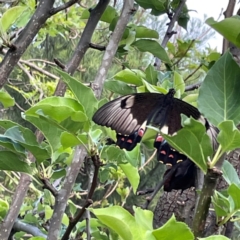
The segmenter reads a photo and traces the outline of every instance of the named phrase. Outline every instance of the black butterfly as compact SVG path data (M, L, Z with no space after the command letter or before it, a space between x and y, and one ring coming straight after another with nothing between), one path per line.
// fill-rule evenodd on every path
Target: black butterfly
M117 132L117 144L120 148L124 148L127 150L132 150L141 139L145 132L146 126L150 124L159 128L163 132L171 135L178 131L181 127L181 114L191 117L195 119L200 119L205 122L204 118L201 115L197 108L181 100L174 97L175 89L170 89L167 95L155 93L139 93L123 96L107 103L97 110L93 117L94 122L100 125L109 127Z
M197 108L181 100L174 97L175 91L174 89L170 89L167 95L155 93L139 93L123 96L107 103L97 110L93 117L94 122L100 125L109 127L117 132L117 140L116 144L121 148L124 148L129 151L133 149L141 140L146 130L146 125L152 125L158 127L163 133L172 135L173 134L182 128L181 123L181 114L185 115L201 121L205 126L207 131L211 137L214 143L216 139L217 129L208 122L200 113ZM176 189L187 189L184 187L193 185L194 177L192 179L189 184L182 185L178 183L179 179L182 178L184 183L192 173L195 168L195 164L190 161L186 156L176 151L165 141L157 136L154 143L154 147L157 148L157 160L168 165L174 165L179 164L171 174L171 175L164 184L164 188L167 190Z
M163 178L164 179L163 184L163 190L169 192L174 189L177 190L181 189L182 191L188 188L196 186L195 185L195 184L196 165L190 160L184 154L180 153L170 146L166 140L164 140L162 136L158 135L155 141L154 146L157 150L157 157L158 161L170 167L165 172Z

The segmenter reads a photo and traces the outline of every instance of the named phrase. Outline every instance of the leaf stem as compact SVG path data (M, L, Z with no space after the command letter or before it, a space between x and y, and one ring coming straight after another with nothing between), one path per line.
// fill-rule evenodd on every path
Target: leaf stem
M214 167L220 158L222 154L222 149L221 145L219 145L217 150L212 161L210 162L209 167L211 169Z

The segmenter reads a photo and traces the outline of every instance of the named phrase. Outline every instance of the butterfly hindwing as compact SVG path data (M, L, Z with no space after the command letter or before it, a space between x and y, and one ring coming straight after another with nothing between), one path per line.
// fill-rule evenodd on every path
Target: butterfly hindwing
M196 166L193 162L188 159L185 159L187 160L178 163L175 167L171 174L167 178L164 183L164 191L170 192L171 190L176 189L174 190L179 190L181 189L182 191L191 187L193 187L195 186ZM163 176L166 176L171 170L171 169L167 169Z

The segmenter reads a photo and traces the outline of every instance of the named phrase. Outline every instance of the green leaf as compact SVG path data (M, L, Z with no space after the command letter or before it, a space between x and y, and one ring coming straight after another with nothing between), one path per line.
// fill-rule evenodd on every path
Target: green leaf
M111 146L104 146L103 150L101 152L101 158L103 158L111 162L115 161L121 163L123 163L125 159L126 162L126 157L124 151L119 148L115 146L109 145Z
M206 131L205 126L201 123L195 120L196 119L188 118L184 123L184 128L178 131L176 135L172 136L166 135L167 134L162 134L169 144L177 150L181 152L194 162L199 168L203 170L204 173L206 173L207 167L207 163L208 157L212 157L213 150L212 149L212 145L209 137L206 133Z
M188 8L187 10L186 3L181 13L180 14L180 15L177 21L178 21L178 25L182 27L187 31L187 26L188 22L190 19L190 17L188 13Z
M174 88L177 92L179 90L181 94L183 94L185 90L185 85L184 81L182 77L178 72L174 71Z
M199 240L232 240L222 235L212 235L214 236L210 236L205 238L199 238Z
M223 217L227 216L230 211L230 205L229 198L225 197L224 195L217 191L215 191L213 196L212 197L212 202L214 206L215 211L218 217Z
M144 26L136 26L135 30L136 32L136 33L135 37L138 38L157 38L158 40L159 36L159 35L157 31L150 29Z
M0 199L0 220L2 221L6 215L9 209L9 205L8 202L2 199Z
M130 151L126 151L125 149L123 150L125 154L126 158L130 164L134 167L137 167L140 161L141 157L140 144L137 144L137 145L134 149Z
M240 147L240 133L238 129L235 126L233 122L234 121L226 121L224 122L223 122L218 126L220 130L220 131L217 137L217 141L221 144L222 150L222 152L225 152L233 150L239 147Z
M143 80L142 81L143 83L146 88L149 92L156 93L162 93L166 94L168 92L165 90L166 89L158 86L155 86L151 84L150 85L147 81ZM138 90L140 89L138 88L137 88L138 92L142 92Z
M131 226L134 221L134 217L126 210L119 206L115 206L106 208L98 209L94 209L90 208L89 210L94 213L99 220L108 227L117 233L122 239L127 240L134 240L133 236L131 232Z
M228 189L228 192L230 196L231 196L234 203L234 209L232 210L240 210L240 189L237 185L233 184L231 184Z
M155 68L150 64L149 64L145 71L146 77L146 81L153 85L156 85L158 81L158 74Z
M65 72L62 71L58 69L56 69L63 79L62 79L68 86L71 90L74 95L81 105L84 107L86 115L87 115L89 119L91 119L96 108L97 108L98 102L91 88L88 87L83 84L75 79Z
M171 64L171 60L169 58L167 53L163 47L156 41L148 39L143 39L136 41L131 45L136 47L142 52L149 52L153 54L153 55L157 57L161 60L166 63Z
M23 172L27 173L32 174L32 170L33 170L26 162L22 161L20 157L16 154L12 152L8 151L0 151L0 170L6 170L10 171Z
M111 23L113 19L117 16L118 16L116 9L110 6L107 6L107 7L99 20L107 23ZM89 9L85 9L82 14L81 17L81 19L88 19L90 15Z
M133 88L128 85L128 84L121 81L113 80L108 80L104 82L104 88L110 91L118 94L123 95L131 94L135 92Z
M10 128L5 132L4 136L9 138L14 143L18 143L26 149L32 153L38 162L41 162L49 158L51 158L50 157L46 149L43 149L38 143L35 136L32 131L26 128L24 128L20 126L14 126Z
M76 146L80 144L87 144L88 142L88 136L85 134L78 134L77 136L68 132L62 132L61 136L60 137L60 141L64 149L69 148L67 147L72 147Z
M237 185L238 186L240 186L240 181L237 173L235 169L232 164L227 161L224 161L222 168L223 176L225 180L228 184L229 185L231 185L233 183Z
M13 98L6 92L0 91L0 102L3 104L4 108L7 108L15 105L15 101L14 98Z
M240 86L240 69L237 63L233 59L230 53L226 52L213 66L208 72L206 77L200 88L198 102L199 109L202 114L212 123L217 126L220 122L228 120L233 120L236 125L240 122L240 96L239 92Z
M46 98L36 104L25 112L26 115L33 116L38 116L43 113L45 116L49 116L50 117L59 123L65 120L70 117L73 121L78 122L83 122L87 120L87 118L85 114L84 113L84 109L82 105L75 100L71 98L61 97L57 97L56 96L52 97Z
M196 107L197 107L197 104L198 94L190 94L188 95L182 99L184 101Z
M169 239L174 240L192 240L194 239L194 235L186 224L182 222L177 222L174 215L167 221L168 222L158 229L153 231L153 234L156 239L167 240ZM174 232L173 230L174 228Z
M239 49L240 47L240 30L238 27L240 24L240 17L238 16L233 16L231 17L225 18L225 19L219 22L216 21L212 18L207 19L206 22L208 25L214 29L228 40L238 47Z
M120 42L119 44L120 46L122 45L126 45L122 48L125 50L130 51L131 47L130 46L135 40L135 34L136 34L135 30L129 29L128 29L127 33L128 31L127 37L123 38Z
M61 139L61 135L64 131L63 129L56 125L50 125L48 121L46 119L42 118L35 117L31 116L25 116L25 119L30 122L40 130L43 134L47 140L51 148L52 153L58 150L61 146L60 139Z
M121 168L128 179L130 183L133 188L134 195L135 193L136 195L136 191L138 187L140 181L140 177L138 173L138 169L135 167L133 167L130 163L126 163L124 164L119 164L120 168Z
M165 0L152 1L146 0L136 0L136 1L142 8L147 9L151 9L151 14L155 15L156 16L163 14L167 12L167 8L168 4L169 1Z
M147 230L152 231L153 229L153 222L152 224L153 218L153 212L152 212L148 210L144 210L138 207L133 206L133 209L135 213L134 215L136 220L136 223L140 226L141 226Z
M21 17L24 12L24 11L28 10L28 7L22 6L17 6L13 7L4 12L0 20L0 29L2 26L2 30L5 32Z
M137 86L143 85L142 84L142 77L145 77L144 73L141 71L136 69L132 70L128 69L125 69L117 73L114 77L115 80L118 80L129 84L133 84Z

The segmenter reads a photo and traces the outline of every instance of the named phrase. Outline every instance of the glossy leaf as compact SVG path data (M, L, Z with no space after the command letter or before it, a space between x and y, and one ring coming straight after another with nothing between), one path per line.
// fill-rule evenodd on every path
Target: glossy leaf
M151 9L151 14L155 15L156 16L166 13L167 9L168 1L166 0L157 1L141 0L136 0L136 1L142 8L147 9Z
M150 64L149 64L145 71L146 77L146 81L153 85L156 85L158 80L158 74L155 68Z
M11 8L10 8L6 11L3 14L0 20L0 28L5 32L15 23L28 8L29 7L21 6L16 6Z
M161 239L181 240L193 240L194 238L194 236L190 229L185 223L181 222L177 222L175 216L173 215L167 222L166 224L158 229L153 231L153 234L155 238L160 240ZM173 230L174 228L174 232Z
M233 121L224 121L226 122L222 122L219 126L220 131L218 135L217 140L221 145L222 149L222 152L225 152L233 150L239 147L240 147L240 131L237 129L233 123Z
M75 100L71 98L61 97L51 97L44 99L36 104L25 112L26 115L33 116L38 116L42 113L46 116L50 117L59 123L65 120L70 117L74 121L79 122L83 122L87 120L87 118L85 114L84 113L84 109L82 105L80 104Z
M9 209L9 205L8 202L2 199L0 199L0 220L2 221L7 213Z
M13 98L6 92L0 91L0 102L3 104L4 108L7 108L15 105L15 101L14 98Z
M214 29L219 33L225 37L223 38L225 38L231 42L239 48L240 46L240 30L238 27L240 24L240 17L238 16L234 16L226 18L225 19L219 22L216 21L212 18L208 18L206 21L207 24Z
M8 151L0 151L0 169L3 170L14 171L19 172L23 172L27 173L32 174L32 169L26 162L22 161L20 157L16 154L12 152Z
M230 196L231 196L234 203L234 209L231 210L240 210L240 187L236 186L238 185L232 184L231 184L228 189L228 192Z
M215 191L213 196L212 197L212 201L217 217L223 217L227 216L230 211L230 203L229 198L224 196L224 195L219 192Z
M240 68L236 62L233 59L230 53L226 52L213 66L208 72L206 77L200 88L198 102L198 106L201 113L212 123L216 126L223 121L229 120L233 120L236 125L240 122L240 96L239 92L240 86Z
M131 230L131 226L134 221L134 217L126 210L119 206L114 206L112 207L105 208L99 209L90 209L90 211L94 213L99 220L108 227L115 231L122 239L127 240L133 240L133 236Z
M148 52L152 53L155 57L157 57L164 62L167 63L171 64L171 62L169 58L167 53L163 47L156 41L148 39L142 39L133 43L132 46L135 46L139 51L144 52Z
M81 105L84 107L86 115L87 115L89 119L91 119L96 108L97 108L98 102L91 88L88 87L83 84L75 79L65 72L62 71L58 69L56 69L61 76L63 81L66 83L71 90L74 95Z
M157 38L158 40L159 36L159 35L157 31L150 29L144 26L137 26L135 27L136 33L135 37L138 38Z
M178 72L174 71L174 88L177 92L179 90L181 94L183 94L185 90L185 85L184 81L182 77Z
M110 91L118 94L123 95L131 94L135 92L133 88L132 88L126 83L121 81L113 80L108 80L104 82L104 88Z
M235 169L232 164L227 161L224 161L222 168L223 176L226 182L230 185L233 183L237 185L238 186L240 186L240 181L237 173Z
M114 77L115 80L118 80L129 84L133 84L137 86L143 85L142 84L142 77L145 77L144 73L139 70L133 70L125 69L117 73Z
M10 128L5 132L4 136L10 138L13 143L17 143L24 147L24 148L32 153L38 162L41 162L49 158L50 157L46 149L43 149L38 143L35 136L32 131L26 128L21 127L17 126L15 126Z
M140 177L138 173L138 169L135 167L133 167L130 163L126 163L124 164L119 164L120 168L121 168L128 179L130 183L133 188L134 195L135 193L136 195L136 191L138 187L140 181Z
M116 9L110 6L107 6L107 7L99 20L107 23L111 23L114 18L118 15ZM90 15L89 9L85 9L87 10L84 10L81 16L81 19L88 19Z
M42 132L44 136L47 140L50 145L52 153L58 150L61 146L60 139L61 139L61 135L64 131L65 130L56 125L52 125L50 126L48 121L46 119L42 118L35 117L31 116L25 116L25 119L30 122L35 126Z
M178 131L176 135L172 136L167 135L163 134L164 137L172 147L181 152L194 162L196 165L206 173L207 167L207 163L208 157L212 157L213 152L212 147L212 145L209 137L206 133L206 131L205 126L201 123L191 118L188 118L184 123L185 127Z

